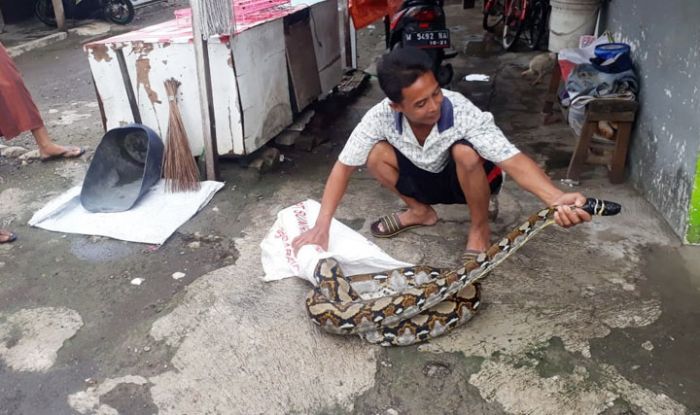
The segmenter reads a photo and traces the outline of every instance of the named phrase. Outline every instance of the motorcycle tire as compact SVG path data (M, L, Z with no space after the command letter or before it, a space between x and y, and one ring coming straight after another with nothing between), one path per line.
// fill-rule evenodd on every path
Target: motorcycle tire
M454 74L454 70L452 65L448 63L449 64L441 65L438 69L436 75L436 79L441 87L447 87L449 90L449 85L451 84Z
M125 25L131 23L133 20L135 15L134 6L130 0L106 0L104 7L104 15L105 19L116 24Z
M527 44L531 50L538 50L541 44L545 42L545 35L547 32L547 27L549 12L549 5L543 0L536 0L529 11L530 15L528 26L526 30Z
M511 51L517 43L524 29L524 21L519 18L520 12L521 10L519 0L511 0L510 7L508 2L505 7L506 7L504 19L504 23L502 39L502 45L504 50Z
M52 2L51 0L36 0L34 4L34 14L37 18L39 20L46 25L52 27L56 27L57 25L55 18L55 15Z
M482 24L483 29L488 32L493 33L495 29L503 20L503 5L500 0L496 1L493 3L489 3L485 0L484 3L484 8L482 12L483 15Z

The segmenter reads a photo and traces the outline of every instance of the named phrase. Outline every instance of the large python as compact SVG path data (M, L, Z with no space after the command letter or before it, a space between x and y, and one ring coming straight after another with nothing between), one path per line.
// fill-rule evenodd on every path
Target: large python
M368 341L386 346L395 345L409 345L442 335L469 320L476 312L480 303L480 285L478 281L486 276L498 265L538 233L554 222L555 207L548 207L539 211L484 252L455 270L440 269L422 265L391 270L380 273L344 276L340 266L332 257L318 261L314 274L316 284L306 298L306 307L311 320L327 332L344 335L355 334ZM571 207L581 209L592 215L606 216L618 214L622 207L617 203L588 198L583 207Z

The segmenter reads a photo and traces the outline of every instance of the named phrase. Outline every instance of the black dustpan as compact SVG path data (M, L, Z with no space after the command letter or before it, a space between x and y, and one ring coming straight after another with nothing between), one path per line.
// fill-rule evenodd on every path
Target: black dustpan
M162 141L155 131L141 124L133 124L113 129L107 132L96 149L93 159L88 169L81 192L80 199L84 208L91 212L119 212L128 210L134 206L140 197L161 178L161 171L164 147Z

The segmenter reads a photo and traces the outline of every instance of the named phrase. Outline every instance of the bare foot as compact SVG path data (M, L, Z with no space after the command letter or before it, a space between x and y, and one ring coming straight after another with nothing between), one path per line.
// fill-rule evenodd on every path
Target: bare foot
M484 225L480 225L474 226L473 224L470 228L466 248L468 250L483 252L487 250L490 245L490 228L488 222Z

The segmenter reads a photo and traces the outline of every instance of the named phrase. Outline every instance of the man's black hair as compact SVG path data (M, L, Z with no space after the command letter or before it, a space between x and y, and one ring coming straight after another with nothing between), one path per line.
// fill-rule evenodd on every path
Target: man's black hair
M421 76L427 72L432 70L432 60L426 52L420 49L412 47L398 47L389 53L382 56L377 66L378 78L381 89L392 102L399 103L403 102L402 89L410 86Z

